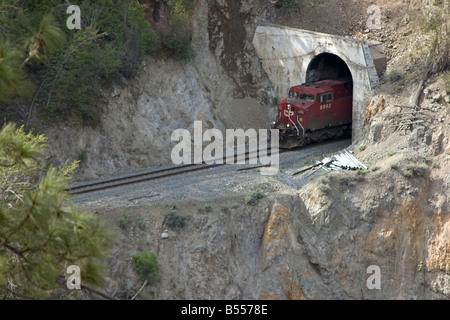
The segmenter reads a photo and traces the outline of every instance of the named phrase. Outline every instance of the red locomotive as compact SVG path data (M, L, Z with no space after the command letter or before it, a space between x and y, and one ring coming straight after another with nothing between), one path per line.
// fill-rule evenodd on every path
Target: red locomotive
M339 79L335 80L323 80L315 82L307 83L290 88L289 93L289 97L285 99L278 104L278 110L276 120L272 125L272 129L279 129L280 143L280 148L291 148L305 145L312 142L317 142L351 133L352 113L353 85L351 79Z

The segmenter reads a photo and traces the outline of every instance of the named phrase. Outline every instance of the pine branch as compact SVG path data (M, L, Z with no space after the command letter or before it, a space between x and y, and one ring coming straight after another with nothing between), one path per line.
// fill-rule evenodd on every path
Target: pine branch
M38 195L37 192L33 198L32 204L25 214L25 217L16 228L12 230L10 234L5 238L5 242L8 242L10 237L13 235L22 228L22 227L29 218L29 216L31 213L31 212L35 206L37 199Z

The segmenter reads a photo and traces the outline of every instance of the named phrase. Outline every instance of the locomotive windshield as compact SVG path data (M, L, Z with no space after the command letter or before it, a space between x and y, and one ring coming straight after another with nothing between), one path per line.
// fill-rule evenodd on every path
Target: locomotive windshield
M315 100L315 99L314 95L308 94L303 94L292 90L290 91L289 92L289 98L292 99L297 99L301 101L299 102L314 102Z
M289 98L293 99L297 99L298 97L298 92L294 91L290 90L292 91L289 91Z
M299 97L300 101L303 102L314 102L315 100L314 95L306 94L300 94Z

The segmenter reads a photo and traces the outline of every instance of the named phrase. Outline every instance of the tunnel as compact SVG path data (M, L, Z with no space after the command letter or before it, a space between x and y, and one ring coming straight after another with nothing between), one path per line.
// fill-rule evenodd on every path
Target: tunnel
M372 98L374 89L379 83L378 71L375 62L380 65L380 72L382 69L384 56L376 54L379 50L375 50L374 44L354 39L306 30L271 24L263 23L256 28L253 43L262 65L264 71L268 76L278 96L284 97L291 86L321 79L334 79L342 77L350 77L353 83L352 116L352 138L355 142L362 138L361 124L367 108Z
M312 82L326 79L330 79L347 78L351 79L352 77L350 70L347 65L339 56L329 53L321 53L314 58L310 63L307 69L306 78L306 82Z
M346 106L345 99L340 102L336 102L340 105L335 105L334 108L339 108L341 114L343 113L341 108L345 107L344 114L352 115L353 111L353 81L351 72L345 61L335 54L327 53L321 53L314 57L309 64L306 73L306 82L313 82L323 80L329 80L346 79L350 81L350 87L347 89L351 90L352 100L350 100ZM352 123L349 128L345 130L345 135L352 135Z

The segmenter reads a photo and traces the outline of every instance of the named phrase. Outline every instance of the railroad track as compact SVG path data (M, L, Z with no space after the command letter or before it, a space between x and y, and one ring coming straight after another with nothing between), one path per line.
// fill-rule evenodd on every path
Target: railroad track
M71 187L67 192L69 194L76 195L94 192L138 183L145 182L192 172L209 169L213 167L220 166L228 164L225 156L222 159L223 164L209 164L205 163L199 164L188 164L149 172L134 174L122 177L109 179L101 181L86 183ZM252 157L257 156L257 151L245 152L245 161L247 162ZM294 149L287 150L283 149L278 151L279 154L286 152L293 151ZM234 161L238 160L238 155L234 154ZM256 167L248 168L249 169L260 167L265 167L261 165ZM217 158L215 159L210 159L211 161L221 159ZM272 152L269 148L268 153Z
M226 156L221 158L209 159L211 161L222 159L222 164L209 164L205 163L199 164L192 164L180 165L175 167L157 170L149 172L134 174L122 177L108 179L100 181L81 184L73 187L66 192L69 194L76 195L89 193L119 187L130 185L142 182L146 182L159 179L208 169L219 166L230 165L227 161ZM255 157L259 154L259 150L245 153L245 160L248 167L237 169L237 171L241 171L250 170L263 167L267 167L270 165L256 165L252 166L247 162L251 158ZM278 154L296 151L297 150L312 147L317 144L311 144L304 146L291 149L279 149ZM325 144L345 139L346 138L341 138L323 142L320 144ZM234 154L234 162L236 162L238 158L238 154ZM271 149L268 149L268 153L271 154Z

